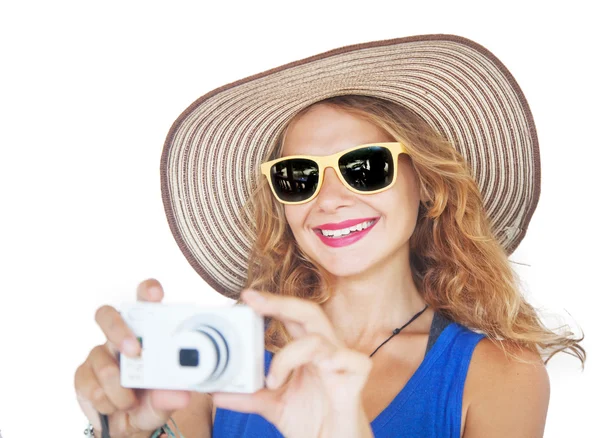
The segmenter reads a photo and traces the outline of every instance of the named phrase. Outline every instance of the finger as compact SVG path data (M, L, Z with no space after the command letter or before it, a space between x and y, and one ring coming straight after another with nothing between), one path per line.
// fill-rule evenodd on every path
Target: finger
M293 321L284 321L283 323L286 329L289 334L293 339L297 339L301 337L306 335L307 333L303 325Z
M120 411L125 411L134 408L137 404L137 399L133 389L122 387L120 383L120 370L115 358L111 356L104 346L99 346L94 348L90 354L90 360L91 366L97 381L100 385L109 401Z
M152 405L155 409L165 411L173 411L185 408L190 403L191 397L191 393L188 391L162 390L152 390Z
M250 394L238 393L227 393L217 392L213 393L213 403L218 407L225 409L246 413L255 413L261 415L267 419L277 417L278 413L276 412L277 404L277 394L273 391L266 389L262 389Z
M109 415L116 412L117 408L107 397L90 364L86 362L76 370L76 392L78 400L88 419L95 427L98 422L98 412L104 414Z
M315 334L311 334L291 342L274 355L269 369L269 373L266 380L267 387L271 389L277 389L287 378L292 371L300 366L312 363L317 364L321 361L330 357L337 347L322 336Z
M139 394L139 407L131 412L128 419L129 425L135 429L145 431L154 430L167 422L169 418L176 410L185 409L188 405L191 398L189 392L184 394L184 391L148 390L141 390ZM123 424L121 430L127 430L127 424Z
M330 400L338 409L345 410L344 406L349 407L355 406L356 401L360 400L360 395L369 377L370 371L372 367L372 360L365 354L349 349L340 349L335 351L331 357L319 363L318 366L321 372L325 373L327 377L324 381L325 386L327 387Z
M301 325L306 333L317 333L325 337L336 345L340 345L330 322L320 306L318 304L306 299L288 296L282 296L265 292L260 292L252 290L244 290L241 295L243 300L251 307L260 314L277 318L285 323L290 322L294 322Z
M118 351L123 353L130 357L136 357L141 351L141 347L137 339L125 322L117 310L111 306L101 306L96 312L95 317L96 321L105 335L108 342L113 345L108 345L109 350L114 354Z
M155 279L148 279L143 281L138 285L137 290L137 301L160 302L164 297L164 291L161 284Z
M76 371L74 380L77 399L80 406L84 414L96 430L100 428L98 412L99 408L105 411L114 411L114 406L112 406L106 397L100 385L97 381L89 362L85 361Z
M336 350L326 359L320 362L319 366L321 369L335 372L357 377L358 381L364 380L365 383L372 368L372 359L364 354L354 350L346 348L341 348Z

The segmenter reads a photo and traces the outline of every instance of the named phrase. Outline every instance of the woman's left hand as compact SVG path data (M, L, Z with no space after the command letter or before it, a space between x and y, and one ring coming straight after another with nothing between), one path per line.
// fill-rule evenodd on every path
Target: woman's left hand
M243 300L259 314L272 317L283 322L293 340L273 356L267 379L267 387L252 394L213 393L213 401L217 407L248 413L259 414L276 426L283 435L289 438L326 438L333 437L364 438L373 436L362 402L362 391L372 366L371 360L367 355L348 348L337 338L330 322L320 306L308 300L246 290L241 295Z

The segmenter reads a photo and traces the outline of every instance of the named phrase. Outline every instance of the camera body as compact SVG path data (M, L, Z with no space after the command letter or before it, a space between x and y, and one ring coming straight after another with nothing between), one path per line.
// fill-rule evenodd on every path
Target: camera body
M142 345L141 356L133 359L120 354L121 386L131 388L189 390L200 392L231 392L250 393L264 387L264 319L248 306L241 304L225 308L206 309L187 304L168 304L140 302L121 306L120 311L122 317L138 338Z

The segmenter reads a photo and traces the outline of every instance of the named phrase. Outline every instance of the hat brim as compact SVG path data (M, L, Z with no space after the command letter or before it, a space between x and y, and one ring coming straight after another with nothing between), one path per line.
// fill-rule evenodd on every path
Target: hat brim
M238 215L256 181L258 167L263 160L272 141L295 114L310 104L329 97L348 94L370 95L394 101L415 112L452 143L467 161L482 193L483 201L495 235L508 254L512 253L524 237L540 195L540 167L538 142L533 117L520 87L505 66L489 51L473 41L455 35L423 35L345 46L281 66L220 87L199 98L186 109L173 124L166 139L161 160L161 183L163 202L171 231L188 261L210 286L225 296L237 299L245 281L249 255L255 232Z

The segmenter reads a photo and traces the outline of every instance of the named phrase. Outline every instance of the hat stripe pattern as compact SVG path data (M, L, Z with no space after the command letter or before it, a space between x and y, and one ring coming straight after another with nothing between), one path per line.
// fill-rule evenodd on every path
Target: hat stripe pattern
M512 76L500 61L486 49L467 39L451 35L426 35L347 46L279 67L218 88L197 100L174 123L166 140L161 163L161 179L164 205L169 224L179 246L194 269L215 289L228 297L237 298L245 280L250 249L256 233L252 224L245 224L239 212L257 181L259 165L266 157L267 150L284 125L301 109L319 100L337 95L354 94L369 95L395 101L416 113L451 142L466 159L481 190L485 208L496 236L509 255L523 238L539 197L540 179L538 143L532 116L523 94Z

